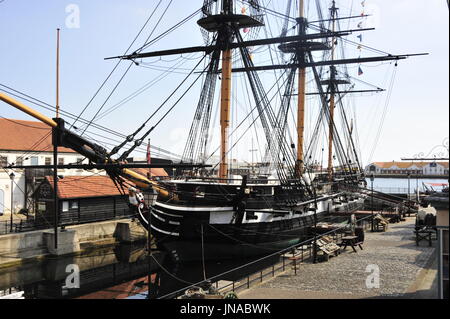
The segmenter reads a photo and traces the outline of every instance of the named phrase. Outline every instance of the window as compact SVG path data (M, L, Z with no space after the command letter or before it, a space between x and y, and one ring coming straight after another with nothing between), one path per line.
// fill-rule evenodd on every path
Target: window
M51 157L45 157L45 165L52 165L52 161Z
M69 203L68 201L64 201L63 203L62 201L62 212L68 212L69 210Z
M39 165L39 158L36 156L32 156L30 159L30 164L33 165Z
M73 209L78 209L78 201L71 201L70 204L70 208Z
M16 157L16 163L15 161L16 166L23 166L23 158L21 157Z
M58 165L64 165L64 158L58 158Z
M38 202L37 205L38 212L46 212L46 203L44 202Z
M6 167L7 165L7 161L8 161L7 157L3 156L0 156L0 167Z

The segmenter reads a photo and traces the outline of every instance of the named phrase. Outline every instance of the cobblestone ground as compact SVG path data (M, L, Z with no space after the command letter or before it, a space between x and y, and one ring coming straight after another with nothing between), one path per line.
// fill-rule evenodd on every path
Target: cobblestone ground
M350 248L336 257L332 257L329 261L315 264L305 263L300 265L295 276L294 271L289 271L262 285L247 293L242 294L244 298L257 298L258 290L260 294L264 291L266 293L270 291L274 293L273 297L291 297L307 296L309 291L313 298L326 298L385 297L385 298L406 296L408 289L416 280L421 270L425 268L433 256L435 248L435 240L430 248L427 242L422 241L419 247L416 246L413 233L414 225L414 218L408 218L406 222L398 224L390 224L387 233L377 233L365 232L364 250L357 249L357 254ZM367 276L374 275L375 268L379 268L379 287L371 288L367 286L366 280L372 285L376 283L376 278Z

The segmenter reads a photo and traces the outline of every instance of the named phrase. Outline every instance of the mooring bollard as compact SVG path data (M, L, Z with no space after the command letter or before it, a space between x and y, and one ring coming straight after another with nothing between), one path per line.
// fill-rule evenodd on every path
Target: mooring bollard
M296 276L297 274L297 269L296 265L296 261L294 258L294 272Z

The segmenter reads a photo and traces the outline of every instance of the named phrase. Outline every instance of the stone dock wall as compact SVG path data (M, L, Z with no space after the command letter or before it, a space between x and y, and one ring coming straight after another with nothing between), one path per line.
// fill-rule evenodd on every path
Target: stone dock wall
M29 232L4 235L0 236L0 268L13 266L38 259L41 259L51 255L64 255L75 254L87 249L94 247L104 246L119 243L130 243L147 239L147 234L144 228L138 222L127 219L109 221L71 226L68 227L63 231L58 232L58 246L55 250L54 243L54 230L49 229Z

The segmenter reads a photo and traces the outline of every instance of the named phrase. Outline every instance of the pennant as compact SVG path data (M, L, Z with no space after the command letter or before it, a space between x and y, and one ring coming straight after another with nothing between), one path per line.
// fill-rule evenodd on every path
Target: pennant
M357 38L359 38L360 42L362 42L362 34L358 35Z
M363 26L363 22L359 22L361 23L358 23L357 27L361 29Z
M251 30L248 28L244 28L243 32L246 33L247 33Z
M365 12L363 11L361 14L362 18L363 17L365 16Z
M361 2L361 6L364 7L365 7L365 0Z
M242 7L241 12L242 14L246 14L246 8L244 7Z
M359 44L357 47L358 50L361 50L362 48L361 44L360 46Z
M358 75L360 76L364 74L363 69L362 71L361 66L359 66L358 69Z

